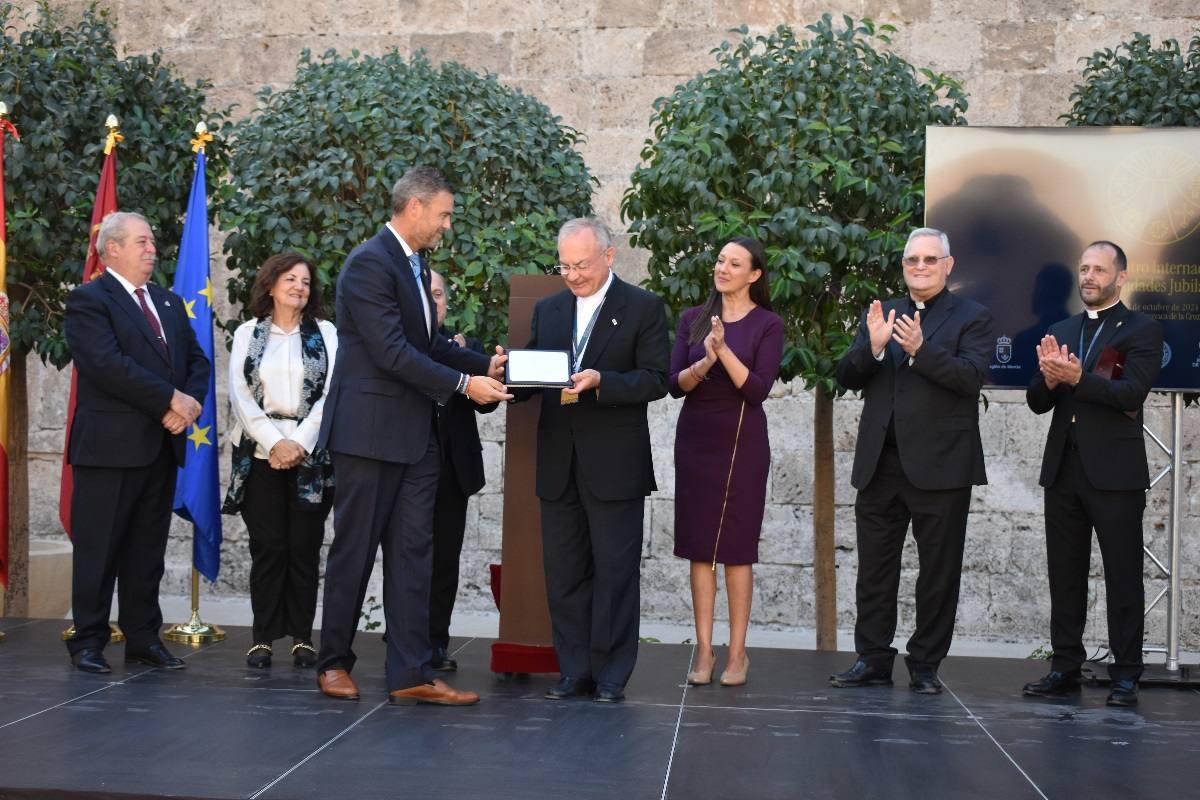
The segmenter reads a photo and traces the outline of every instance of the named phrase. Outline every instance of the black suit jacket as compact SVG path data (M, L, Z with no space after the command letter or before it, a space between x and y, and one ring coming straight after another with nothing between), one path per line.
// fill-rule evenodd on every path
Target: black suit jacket
M666 395L670 344L663 301L655 295L622 281L614 275L583 356L581 369L594 369L601 373L600 389L580 395L578 402L562 406L560 389L544 389L539 417L536 492L541 499L557 500L567 488L573 452L578 454L579 471L589 490L602 500L622 500L646 496L656 489L647 420L647 404ZM529 349L570 350L575 311L575 297L568 289L537 302L532 319Z
M462 395L455 395L447 404L438 409L439 429L441 437L443 466L449 464L449 470L444 469L439 480L455 480L464 496L470 497L484 487L485 479L482 452L476 417L476 413L490 413L498 407L497 402L480 406ZM484 347L479 340L467 337L467 348L479 353L484 353ZM438 334L457 348L453 342L454 332L441 327Z
M461 373L486 374L490 362L487 356L451 344L427 328L420 291L404 251L394 234L385 227L374 237L352 251L338 276L336 307L338 334L338 354L323 415L318 444L334 452L402 464L416 463L426 452L433 425L433 403L444 404L452 398ZM432 298L427 269L423 279L426 298ZM436 321L436 314L430 304L430 319Z
M841 387L862 392L864 404L860 419L851 485L862 490L872 481L884 443L889 421L895 414L895 433L904 474L915 487L928 490L943 490L987 483L978 420L978 400L994 347L991 314L984 306L946 290L922 321L923 344L910 365L906 353L894 340L889 342L882 362L873 356L864 312L854 344L838 363L836 373ZM908 297L889 300L882 305L885 316L894 308L898 317L908 312Z
M166 431L161 422L177 389L204 403L211 367L191 328L182 298L152 282L145 288L158 313L169 351L165 354L137 302L108 271L71 291L66 301L65 331L77 378L77 395L68 448L68 462L75 466L130 468L149 466L159 454ZM177 464L183 466L186 452L184 433L170 437Z
M1036 373L1027 392L1027 404L1037 414L1054 411L1045 447L1040 482L1043 487L1052 486L1057 476L1073 417L1075 421L1075 437L1085 475L1094 488L1101 490L1149 489L1149 473L1143 434L1143 404L1161 369L1163 348L1163 334L1159 321L1118 304L1108 315L1083 367L1084 372L1078 386L1059 385L1049 390L1040 371ZM1051 326L1048 332L1080 358L1079 343L1085 315L1081 313ZM1115 350L1123 363L1120 378L1112 379L1094 373L1101 354L1108 348Z

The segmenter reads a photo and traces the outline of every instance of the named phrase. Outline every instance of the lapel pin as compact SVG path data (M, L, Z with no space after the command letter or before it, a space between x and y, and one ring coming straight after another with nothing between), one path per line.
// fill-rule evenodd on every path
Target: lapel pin
M1123 321L1119 321L1116 326L1116 328L1120 328L1123 323Z
M616 319L614 317L611 321L612 325L616 326L618 323Z

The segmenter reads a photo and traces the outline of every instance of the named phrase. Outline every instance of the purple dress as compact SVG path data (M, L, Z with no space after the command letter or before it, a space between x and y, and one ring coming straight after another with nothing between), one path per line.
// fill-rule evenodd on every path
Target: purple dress
M686 394L679 389L678 374L705 356L703 343L687 344L689 327L703 308L697 307L686 310L680 320L670 366L670 394L685 398L677 423L675 446L675 555L688 560L736 565L757 563L759 539L764 512L770 453L766 417L762 405L779 373L784 339L784 323L778 315L757 306L739 321L724 323L726 345L751 372L740 389L735 386L719 361L708 371L708 379Z

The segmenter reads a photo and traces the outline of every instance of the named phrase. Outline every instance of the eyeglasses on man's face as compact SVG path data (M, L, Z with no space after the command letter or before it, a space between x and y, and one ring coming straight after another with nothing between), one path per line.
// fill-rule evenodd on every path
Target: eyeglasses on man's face
M555 272L559 274L566 275L573 272L578 273L583 273L589 270L594 260L590 257L573 264L557 264L554 268Z
M948 256L933 256L929 255L923 256L919 256L912 255L902 257L902 263L908 267L914 267L920 264L929 267L935 266L940 261L950 257Z

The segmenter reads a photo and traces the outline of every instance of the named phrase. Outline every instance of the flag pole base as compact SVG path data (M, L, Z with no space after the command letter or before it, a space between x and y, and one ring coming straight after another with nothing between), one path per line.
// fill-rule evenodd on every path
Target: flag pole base
M225 632L217 626L204 623L199 616L198 609L193 609L191 619L186 623L172 625L164 635L165 639L176 643L199 644L223 641L226 637Z
M115 623L110 622L110 642L117 643L125 641L125 637L119 626ZM75 633L75 627L73 624L62 632L61 637L63 641L69 640Z
M6 638L6 634L2 631L0 631L0 643L4 642Z

